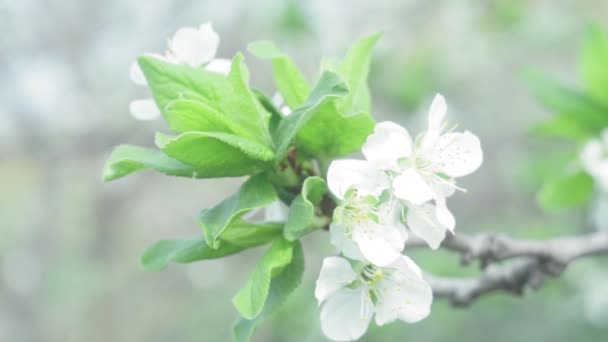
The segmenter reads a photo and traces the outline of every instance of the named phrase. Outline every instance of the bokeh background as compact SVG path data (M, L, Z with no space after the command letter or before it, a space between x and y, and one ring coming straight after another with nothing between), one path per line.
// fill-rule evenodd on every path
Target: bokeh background
M173 265L159 273L144 272L138 260L144 249L158 239L196 236L198 210L215 204L238 187L242 179L196 180L167 177L147 171L105 185L101 181L102 166L112 147L122 142L153 146L153 132L168 130L162 121L140 122L128 115L128 101L145 93L128 80L129 63L141 53L164 50L166 40L177 28L212 21L222 40L218 56L230 58L252 40L271 39L288 52L314 80L321 55L341 56L355 39L379 30L386 32L377 48L370 77L376 119L392 119L416 132L422 128L426 109L435 92L442 92L448 100L450 120L480 136L486 159L481 169L461 182L469 191L449 200L460 232L502 231L515 236L540 238L579 232L586 226L586 210L571 210L550 214L540 211L534 200L538 177L527 171L530 161L563 145L530 135L530 125L551 116L535 100L521 78L523 69L540 68L571 84L578 84L577 57L586 24L608 22L608 2L599 0L542 0L446 1L406 0L280 1L276 0L168 1L0 0L0 341L228 341L236 312L229 300L243 284L262 250L256 249L229 258L186 265ZM608 337L608 270L605 258L575 263L563 277L520 299L501 294L489 295L467 309L455 309L437 299L431 317L416 325L396 323L382 329L371 328L363 341L437 340L464 341L601 341ZM324 233L316 233L304 239L307 268L303 284L280 312L260 327L254 341L323 341L313 289L322 258L332 252ZM423 268L442 275L475 275L475 267L463 269L454 255L444 252L413 254ZM273 92L269 66L246 54L246 61L252 71L252 82L258 87Z

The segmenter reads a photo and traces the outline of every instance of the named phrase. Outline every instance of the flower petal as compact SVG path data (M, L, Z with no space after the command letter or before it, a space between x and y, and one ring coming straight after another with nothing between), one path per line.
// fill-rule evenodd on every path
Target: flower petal
M131 64L129 74L130 78L135 84L140 85L146 86L147 85L147 81L137 61L133 61Z
M330 241L333 246L337 248L338 252L342 254L349 259L362 261L365 260L359 248L346 233L345 229L342 225L334 224L330 224Z
M137 119L146 121L150 120L154 120L160 117L161 113L153 99L140 99L132 101L129 105L129 109L132 116Z
M404 171L394 179L393 184L394 193L397 198L404 200L416 205L424 203L434 198L436 194L426 180L415 170L410 168Z
M315 295L319 304L323 303L329 296L339 289L345 287L351 283L357 278L357 274L353 270L350 264L346 259L339 257L326 257L323 262L319 276L316 282Z
M428 115L428 125L427 130L424 135L422 143L422 148L425 149L431 148L436 142L440 135L447 111L447 105L444 97L440 94L436 94L431 104Z
M438 141L436 146L437 150L437 157L435 161L438 167L438 171L446 174L451 177L461 177L476 171L482 163L483 159L483 155L480 144L479 138L470 132L466 131L463 133L448 133L441 136Z
M373 315L373 304L369 295L363 287L353 289L347 288L341 289L334 293L326 302L321 310L321 327L324 334L330 339L336 341L353 341L359 339L366 331Z
M449 210L444 200L436 201L436 208L435 213L438 223L444 227L448 230L453 233L456 224L455 219L453 215Z
M286 220L288 215L289 209L282 201L279 200L272 202L269 206L265 208L264 215L264 221L269 222L282 222Z
M219 42L219 37L212 27L210 23L204 23L199 29L188 27L180 28L174 35L169 44L169 49L178 62L184 63L192 67L197 67L212 60L215 56Z
M338 198L343 199L346 192L350 187L355 187L358 191L359 195L363 196L368 195L379 195L382 191L388 187L389 182L387 177L383 172L372 167L369 162L362 160L347 159L345 160L336 160L331 163L328 170L327 179L328 186L331 192Z
M232 61L228 59L219 58L217 59L213 59L205 66L205 70L212 72L221 73L219 74L227 75L229 74L231 69Z
M391 170L396 170L398 166L397 161L401 158L410 156L412 152L412 139L407 130L395 123L390 121L387 121L376 124L374 133L369 136L362 148L362 152L368 161L372 162L382 169Z
M445 237L447 228L440 223L437 217L436 206L430 203L426 203L419 206L409 206L409 207L406 217L406 222L411 231L426 242L433 249L437 249Z
M357 244L366 260L375 265L382 267L390 264L400 256L404 246L404 240L400 230L392 227L377 225L373 225L373 227L359 227L353 228L352 239Z
M379 298L376 304L376 324L383 325L399 319L412 324L425 318L429 315L433 297L432 289L428 283L421 276L419 267L410 259L406 256L402 256L389 267L394 270L390 277L387 277L379 281L376 289L379 294Z

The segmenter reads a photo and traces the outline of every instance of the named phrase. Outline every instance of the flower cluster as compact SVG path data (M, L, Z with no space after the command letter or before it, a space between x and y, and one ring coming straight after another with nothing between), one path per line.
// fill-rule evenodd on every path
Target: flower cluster
M343 256L326 257L317 281L316 296L321 306L321 325L326 336L337 341L356 340L364 334L374 313L376 324L383 325L398 319L412 323L423 319L429 314L433 296L431 288L424 280L418 266L409 258L402 254L409 232L424 240L432 249L437 249L448 231L454 234L455 220L447 206L445 199L460 189L454 180L478 170L483 158L479 139L472 133L446 130L446 104L442 95L436 95L429 111L427 131L413 139L406 129L392 122L379 123L362 148L366 160L335 160L328 169L327 181L330 190L340 203L334 212L333 222L330 228L331 242Z
M231 63L229 59L215 58L220 40L218 34L214 31L211 23L208 22L203 24L198 28L185 27L178 30L168 42L167 50L164 55L153 53L146 55L151 56L172 64L181 64L196 68L203 67L207 70L224 74L228 74ZM133 100L129 106L130 111L133 117L140 120L153 120L159 118L161 113L152 98ZM130 72L130 78L136 85L147 86L147 82L137 62L132 62Z

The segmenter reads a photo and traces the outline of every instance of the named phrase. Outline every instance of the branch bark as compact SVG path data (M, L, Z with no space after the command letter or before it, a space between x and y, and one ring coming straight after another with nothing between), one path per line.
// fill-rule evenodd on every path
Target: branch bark
M584 235L557 238L546 240L519 240L500 234L488 234L473 236L461 234L447 236L440 247L459 253L463 264L467 265L476 260L480 260L480 265L483 271L479 277L461 278L445 278L426 274L425 279L432 285L435 296L439 298L446 298L456 306L467 306L482 296L497 291L503 291L516 295L522 295L526 289L539 289L547 277L555 277L561 275L570 263L582 257L601 254L608 254L608 232L595 232ZM410 239L407 244L408 249L425 245L423 241L415 239ZM501 267L492 264L511 259L519 259Z

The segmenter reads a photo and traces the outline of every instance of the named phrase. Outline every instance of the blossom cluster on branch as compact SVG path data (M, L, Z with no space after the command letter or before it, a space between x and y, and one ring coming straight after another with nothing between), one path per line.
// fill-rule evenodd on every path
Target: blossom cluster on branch
M443 96L437 94L429 110L427 130L413 139L405 128L393 122L379 122L361 149L367 160L335 160L329 167L327 178L329 189L341 201L333 213L333 222L330 227L331 241L344 257L329 257L325 259L317 283L316 297L322 306L321 322L324 333L333 340L342 341L355 340L363 335L374 313L376 324L383 325L398 320L413 323L425 318L429 314L433 296L431 287L424 279L418 266L408 257L402 254L409 232L422 239L433 249L437 249L448 231L454 233L455 219L447 207L446 199L458 188L454 179L471 173L478 169L483 160L479 139L470 132L445 131L447 106Z

